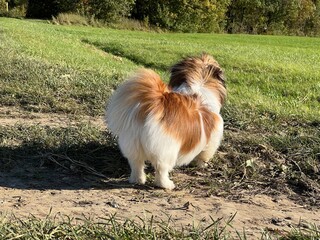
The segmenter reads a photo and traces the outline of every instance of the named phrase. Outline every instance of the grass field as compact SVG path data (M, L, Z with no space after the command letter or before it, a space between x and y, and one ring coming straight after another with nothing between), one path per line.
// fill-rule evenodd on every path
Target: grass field
M178 187L192 190L204 195L237 196L237 192L267 192L271 194L285 193L298 202L313 207L320 207L320 38L210 34L183 34L144 32L73 26L59 26L50 24L44 21L32 21L0 18L0 107L8 109L7 116L11 113L11 109L21 109L28 113L58 114L65 115L79 122L74 126L60 126L56 127L18 124L7 126L0 124L0 171L7 171L28 161L52 164L52 155L55 163L71 170L69 158L84 164L80 170L86 171L88 166L98 172L112 178L128 176L129 169L116 147L114 138L99 127L79 121L86 116L95 118L103 115L106 102L113 89L133 71L141 67L147 67L156 70L167 81L169 67L183 56L198 54L204 51L213 55L224 69L227 78L228 100L222 112L225 123L225 138L218 154L211 165L206 175L197 181L185 181L177 182ZM183 173L192 175L192 167L177 170Z

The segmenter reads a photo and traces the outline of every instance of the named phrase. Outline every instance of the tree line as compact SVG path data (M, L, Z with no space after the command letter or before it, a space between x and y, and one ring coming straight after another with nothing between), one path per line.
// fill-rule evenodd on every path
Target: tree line
M187 32L218 32L239 33L262 34L276 34L299 35L320 36L320 0L123 0L119 1L109 0L0 0L0 7L6 3L12 9L23 6L25 17L47 19L56 16L60 13L75 13L108 22L112 22L121 21L124 17L139 20L148 24L172 31Z

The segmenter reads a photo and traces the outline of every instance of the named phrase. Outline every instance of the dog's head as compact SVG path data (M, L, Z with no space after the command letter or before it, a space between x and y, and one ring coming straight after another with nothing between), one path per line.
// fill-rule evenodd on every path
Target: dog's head
M224 102L226 97L226 91L224 74L217 61L211 56L204 53L198 57L187 57L173 66L172 65L169 86L171 89L179 91L183 89L181 92L187 93L191 95L195 94L200 95L203 93L202 89L210 90L214 94L218 96L221 106Z

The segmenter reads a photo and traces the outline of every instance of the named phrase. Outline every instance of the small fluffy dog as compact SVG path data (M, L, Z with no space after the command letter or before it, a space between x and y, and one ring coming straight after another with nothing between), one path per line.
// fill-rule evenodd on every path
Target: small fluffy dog
M118 143L123 155L128 159L131 168L130 183L144 184L146 180L144 169L146 160L150 161L155 169L155 185L167 189L172 189L176 186L169 178L169 172L176 166L186 165L195 159L198 165L203 166L210 160L220 144L223 133L223 120L219 113L226 96L226 91L223 72L216 60L209 55L203 54L198 57L188 57L179 62L171 68L170 82L167 86L154 71L147 69L142 69L126 81L119 87L111 98L106 111L106 122L112 133L118 136Z

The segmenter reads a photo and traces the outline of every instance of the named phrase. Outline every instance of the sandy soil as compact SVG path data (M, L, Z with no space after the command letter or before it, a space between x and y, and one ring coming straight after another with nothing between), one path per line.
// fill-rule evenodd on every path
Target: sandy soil
M66 126L70 126L75 125L81 123L89 123L99 127L104 128L105 126L103 118L95 118L88 116L79 116L59 114L46 114L33 112L25 111L24 110L10 107L0 107L0 124L3 126L12 126L17 124L32 125L44 125L53 127Z
M134 186L127 183L125 179L110 180L99 186L94 185L91 181L82 177L65 172L56 172L49 168L43 167L39 169L32 167L24 166L24 168L14 169L9 172L0 171L0 212L9 215L13 214L19 217L26 217L31 214L37 217L43 218L47 216L51 208L51 215L59 214L81 218L85 216L95 219L101 219L115 213L122 219L130 218L141 221L137 218L148 219L152 216L159 220L167 221L170 217L176 226L196 225L200 224L207 226L212 223L211 218L215 220L221 218L224 223L234 214L236 214L232 224L234 228L240 232L245 228L248 239L256 239L265 228L274 231L288 231L293 227L307 227L307 222L320 225L320 209L299 205L284 195L271 196L259 194L255 195L246 195L236 200L213 196L204 197L186 190L167 191L151 187ZM50 115L50 119L45 115L14 110L7 108L0 108L0 124L5 125L13 125L18 123L29 124L41 124L53 126L65 125L67 121L79 122L79 119L71 120L60 114ZM103 127L103 119L94 119L84 116L81 121L89 121ZM175 178L184 178L183 173L175 174Z
M38 217L43 218L48 215L51 207L51 215L59 214L75 217L83 218L84 216L96 219L103 218L115 213L122 219L129 218L134 219L138 216L144 219L148 219L153 215L159 220L167 221L170 216L176 226L186 226L192 224L196 225L201 224L205 226L213 222L211 218L215 220L222 217L222 222L227 221L229 217L236 213L236 215L232 223L233 228L241 232L243 228L246 230L246 234L254 239L259 236L264 229L268 229L274 231L288 231L292 227L302 226L307 223L305 222L319 224L320 209L309 210L292 202L285 196L278 196L275 198L264 195L249 196L245 199L236 202L228 200L224 198L212 197L201 198L184 191L174 191L168 192L161 190L152 190L152 193L145 190L141 190L133 188L120 188L102 190L92 189L82 189L72 190L64 189L60 190L54 189L46 189L42 190L30 189L20 189L5 187L0 187L0 208L2 212L20 217L26 217L31 214Z

